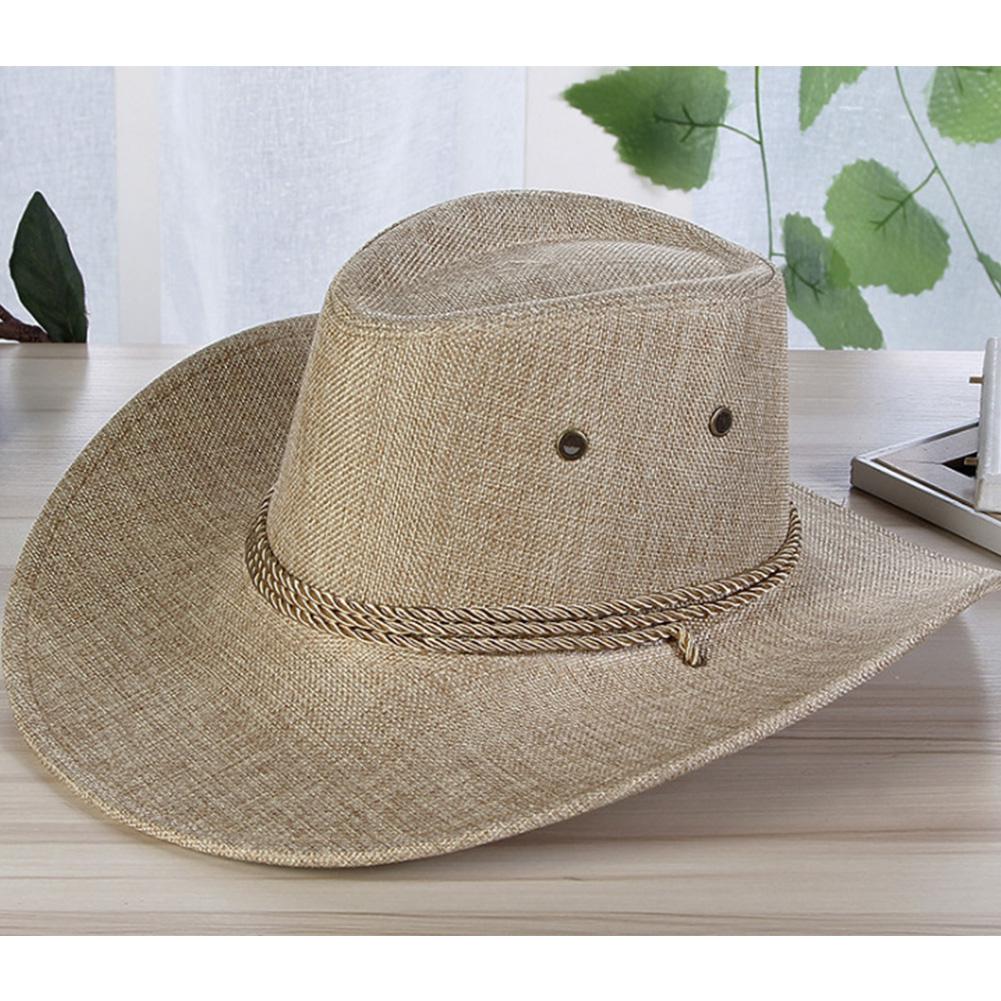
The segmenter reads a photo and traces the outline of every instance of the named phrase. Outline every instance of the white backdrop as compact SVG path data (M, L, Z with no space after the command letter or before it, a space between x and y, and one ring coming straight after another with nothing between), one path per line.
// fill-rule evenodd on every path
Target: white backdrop
M25 320L31 320L17 302L6 266L17 223L33 191L41 190L67 228L74 253L85 278L94 339L116 341L118 334L118 262L116 228L116 167L114 73L112 69L72 68L2 68L0 72L0 239L0 303Z
M226 68L141 70L4 68L0 70L0 242L9 248L20 214L35 188L42 190L64 225L86 283L92 343L155 342L203 344L264 320L318 310L330 279L345 259L381 228L425 206L477 190L523 186L525 75L523 68ZM0 271L0 302L28 320L17 304L5 265Z
M481 189L521 187L523 178L524 71L519 69L181 69L164 71L161 80L162 133L161 216L164 341L205 342L262 320L316 310L336 269L371 236L397 219L442 200Z

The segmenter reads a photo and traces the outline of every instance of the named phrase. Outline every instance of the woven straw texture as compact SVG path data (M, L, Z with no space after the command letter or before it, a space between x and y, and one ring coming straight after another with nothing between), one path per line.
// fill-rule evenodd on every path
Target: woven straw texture
M43 761L89 801L137 829L191 848L247 860L298 866L369 865L452 851L553 822L677 776L788 725L864 680L1000 581L1001 575L929 554L786 482L784 335L774 277L767 265L690 227L621 206L568 196L494 195L445 206L449 224L423 213L368 245L334 283L322 314L256 328L207 348L167 373L123 409L85 450L54 493L29 537L11 589L3 638L4 668L16 721ZM360 600L442 604L607 600L734 573L774 553L787 532L790 498L802 517L802 550L791 578L759 599L698 628L708 663L690 667L668 643L610 651L502 655L418 653L313 629L271 608L250 580L243 552L256 512L278 479L267 529L284 562L316 584ZM561 462L552 443L565 426L585 426L593 450L576 463ZM516 225L517 205L557 230L534 246ZM720 400L734 407L734 430L712 440L705 421ZM430 274L423 253L444 229L450 234ZM734 362L710 337L733 339Z
M689 224L640 207L584 196L516 192L449 202L397 224L360 251L334 280L325 304L269 518L270 541L281 563L299 578L344 595L405 605L549 604L631 597L738 573L777 551L788 529L787 364L783 281L767 262ZM587 456L576 464L559 461L554 444L566 428L578 428L591 440ZM708 434L709 416L721 404L734 411L735 429L723 439Z

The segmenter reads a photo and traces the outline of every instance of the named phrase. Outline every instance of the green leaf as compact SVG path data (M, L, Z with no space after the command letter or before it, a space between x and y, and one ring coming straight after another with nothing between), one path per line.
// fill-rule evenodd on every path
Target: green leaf
M978 256L979 261L985 270L992 283L999 293L1001 290L1001 264L985 253L980 252Z
M989 143L1001 138L1001 67L938 67L933 77L928 103L929 119L942 136L960 143Z
M800 72L799 97L799 124L802 132L809 128L839 88L856 82L866 67L851 66L829 67L817 67L803 66Z
M884 285L898 294L915 294L931 288L943 275L949 260L949 238L940 222L916 201L915 196L932 177L934 172L913 189L908 189L894 172L875 160L860 160L843 168L828 190L825 211L833 229L831 238L835 248L845 260L852 281L861 286Z
M993 280L1001 282L1001 264L982 251L979 255L980 262Z
M71 251L64 229L40 192L35 192L29 201L16 230L9 266L13 283L21 302L53 341L86 341L88 324L83 281Z
M570 87L563 95L565 100L617 138L616 151L622 160L656 183L674 189L689 190L701 187L706 183L717 144L718 126L724 121L729 99L726 73L717 67L635 67L611 73Z
M880 348L884 346L883 336L858 288L847 283L847 268L832 244L809 218L790 213L783 221L783 240L786 263L783 270L788 305L791 312L809 328L821 346L828 349L855 348Z

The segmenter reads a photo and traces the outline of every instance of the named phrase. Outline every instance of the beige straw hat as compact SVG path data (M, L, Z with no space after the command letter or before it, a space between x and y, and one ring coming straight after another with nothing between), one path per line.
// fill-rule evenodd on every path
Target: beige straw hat
M374 238L334 278L321 313L243 331L192 356L145 389L98 434L56 488L25 546L9 599L2 654L14 713L27 740L48 766L91 803L134 828L190 848L236 858L296 866L364 866L453 851L564 819L690 771L800 719L872 675L1001 580L1001 575L924 552L788 481L787 359L783 278L769 263L692 225L639 207L570 193L506 192L471 196L418 213Z

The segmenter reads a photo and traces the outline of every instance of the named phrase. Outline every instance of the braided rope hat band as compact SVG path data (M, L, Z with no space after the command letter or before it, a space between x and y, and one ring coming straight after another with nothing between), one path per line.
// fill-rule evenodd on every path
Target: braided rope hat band
M732 577L632 599L583 605L444 608L431 606L403 607L350 600L304 582L282 565L272 549L267 532L267 519L272 493L268 491L249 533L245 550L246 565L254 585L276 610L313 628L364 641L388 643L411 651L471 654L496 654L612 650L665 641L674 642L682 659L692 667L704 663L705 655L690 630L691 624L743 607L782 584L794 570L800 553L801 529L798 511L791 504L787 537L773 556L760 565Z

